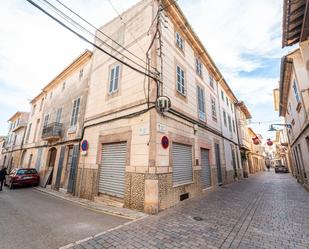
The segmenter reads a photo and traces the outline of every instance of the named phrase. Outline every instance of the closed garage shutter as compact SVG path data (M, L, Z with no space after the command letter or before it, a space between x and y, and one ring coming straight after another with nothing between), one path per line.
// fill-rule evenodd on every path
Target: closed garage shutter
M115 143L113 144L103 144L102 149L102 155L100 168L99 185L99 193L102 193L122 198L124 197L125 179L126 152L126 143Z
M193 181L192 164L192 146L185 145L176 143L173 143L172 154L173 160L173 184L175 185L179 185L192 182Z
M202 182L203 188L206 188L211 187L211 175L209 163L209 150L203 149L201 149L201 157L202 175Z

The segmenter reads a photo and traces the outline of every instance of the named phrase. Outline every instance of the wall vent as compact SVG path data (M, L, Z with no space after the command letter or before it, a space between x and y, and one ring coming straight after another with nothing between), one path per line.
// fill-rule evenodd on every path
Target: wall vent
M189 193L185 193L185 194L180 195L180 201L181 201L185 200L189 198Z

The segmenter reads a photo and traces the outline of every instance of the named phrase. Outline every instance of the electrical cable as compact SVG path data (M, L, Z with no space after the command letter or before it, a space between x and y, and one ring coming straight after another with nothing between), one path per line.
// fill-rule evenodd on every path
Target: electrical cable
M145 75L152 79L156 81L156 82L159 81L156 77L148 73L145 74L144 72L137 68L121 60L115 56L103 49L99 46L74 30L67 25L65 24L61 21L45 10L40 6L31 0L25 0L35 7L48 16L52 19L71 32L77 36L81 39L88 43L92 45L99 50L116 60L122 64L139 73L143 75Z
M88 21L75 11L73 10L69 7L63 3L59 0L56 0L59 4L68 10L79 18L93 28L103 35L107 38L114 42L116 44L123 49L133 56L138 59L142 62L146 64L148 63L144 61L144 60L123 46L118 42L116 41L111 37L98 28Z
M49 9L50 7L52 11L64 19L76 28L87 33L93 37L95 39L99 40L107 46L111 48L111 49L115 51L119 54L135 64L136 65L140 67L144 70L146 71L146 68L143 66L134 61L130 58L125 55L104 41L100 38L95 35L87 29L78 23L70 17L64 13L52 4L46 0L39 0L40 2L44 1L45 5L48 5Z
M108 0L108 2L112 8L118 16L120 19L123 25L126 25L126 23L124 22L122 17L116 8L112 3L111 0ZM139 43L138 40L130 30L128 30L128 31L134 40L133 42L136 42L139 47L142 51L144 53L145 53L144 49L142 47Z

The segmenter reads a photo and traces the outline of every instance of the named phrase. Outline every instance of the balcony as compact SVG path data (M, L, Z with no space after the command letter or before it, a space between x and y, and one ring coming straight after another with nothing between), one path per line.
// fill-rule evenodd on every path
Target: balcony
M13 132L14 132L20 129L21 128L26 127L27 126L27 122L23 121L21 121L17 123L19 124L15 125L17 126L13 128L12 131Z
M43 140L52 141L60 139L62 135L62 124L60 123L55 123L57 122L49 124L44 127L43 126L42 136L41 136Z

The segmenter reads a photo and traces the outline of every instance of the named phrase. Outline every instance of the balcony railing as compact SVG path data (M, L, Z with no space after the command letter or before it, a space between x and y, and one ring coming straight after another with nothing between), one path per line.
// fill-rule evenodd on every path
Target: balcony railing
M42 139L45 140L56 140L61 138L62 134L62 124L60 123L58 123L54 122L56 123L51 123L43 127L42 135Z

